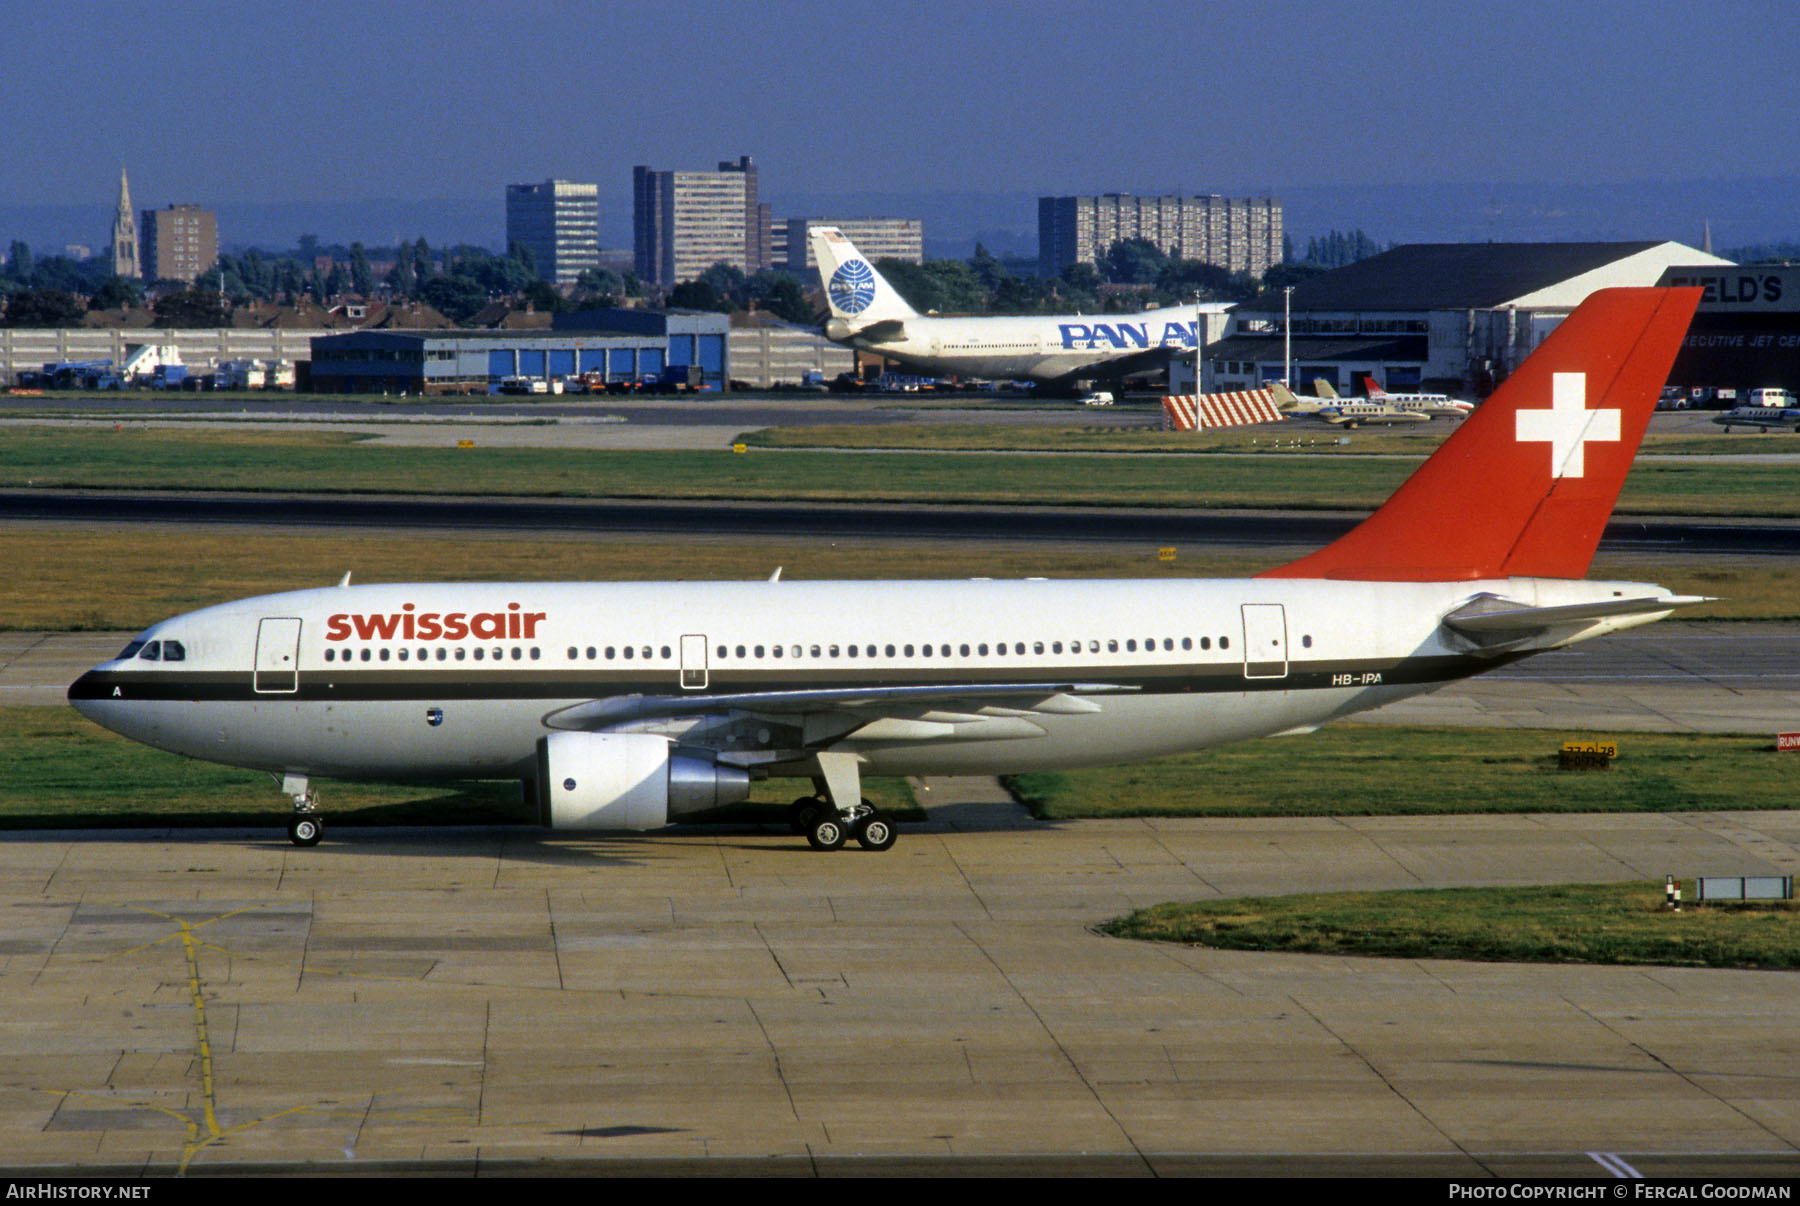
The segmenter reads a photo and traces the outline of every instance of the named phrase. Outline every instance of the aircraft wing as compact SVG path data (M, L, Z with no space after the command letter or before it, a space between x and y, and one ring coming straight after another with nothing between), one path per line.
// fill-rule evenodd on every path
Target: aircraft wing
M581 731L644 730L701 718L732 716L765 717L785 730L773 745L819 747L853 736L861 740L986 739L1037 737L1044 734L1031 717L1100 713L1102 706L1091 697L1132 691L1137 688L1107 683L1041 682L1037 683L975 683L708 694L632 695L593 700L551 713L544 721L551 728Z
M1080 367L1066 371L1052 372L1048 365L1080 353L1058 353L1050 357L1032 374L1042 386L1055 390L1085 390L1088 382L1110 382L1119 383L1136 374L1153 372L1167 368L1168 348L1151 348L1083 363Z

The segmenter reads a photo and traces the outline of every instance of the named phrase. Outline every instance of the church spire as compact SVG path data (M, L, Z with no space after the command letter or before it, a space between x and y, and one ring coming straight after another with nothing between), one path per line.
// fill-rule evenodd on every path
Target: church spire
M113 275L135 279L141 276L141 265L136 220L131 201L126 171L122 165L118 205L114 220L112 242Z

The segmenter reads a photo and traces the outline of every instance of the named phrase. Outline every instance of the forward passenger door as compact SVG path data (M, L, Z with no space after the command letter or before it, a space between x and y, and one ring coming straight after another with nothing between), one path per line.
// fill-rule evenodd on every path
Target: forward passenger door
M257 693L295 693L297 689L298 656L302 621L297 617L263 618L259 624L253 676L253 690Z

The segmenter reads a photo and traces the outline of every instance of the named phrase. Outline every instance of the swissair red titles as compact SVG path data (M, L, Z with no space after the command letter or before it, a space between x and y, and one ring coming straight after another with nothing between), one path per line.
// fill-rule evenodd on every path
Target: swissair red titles
M548 616L545 612L524 612L519 603L509 603L507 612L416 612L416 604L406 603L399 613L373 614L339 613L327 617L326 640L331 641L397 639L411 641L478 639L536 639L536 626Z

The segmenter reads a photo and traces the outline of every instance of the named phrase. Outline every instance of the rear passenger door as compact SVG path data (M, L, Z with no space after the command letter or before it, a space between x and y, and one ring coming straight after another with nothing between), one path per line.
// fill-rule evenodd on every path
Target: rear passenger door
M1287 643L1284 604L1247 604L1242 606L1244 676L1248 679L1284 679L1288 672Z

